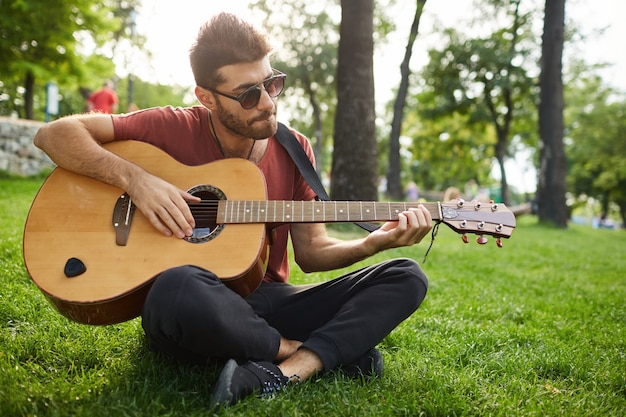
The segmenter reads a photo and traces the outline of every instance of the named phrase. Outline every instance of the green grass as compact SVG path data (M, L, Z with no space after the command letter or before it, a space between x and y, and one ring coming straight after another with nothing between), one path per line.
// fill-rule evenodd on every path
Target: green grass
M480 415L509 416L626 416L626 233L575 226L563 231L538 226L535 217L521 217L511 239L500 249L493 245L463 244L457 234L442 226L424 268L431 279L429 293L421 308L380 344L386 363L384 378L366 383L328 375L303 383L272 399L250 398L218 415L267 416L463 416ZM29 278L23 266L21 250L22 231L28 208L42 180L0 178L0 416L210 416L206 407L219 367L187 367L152 355L145 345L139 320L105 327L92 327L73 323L56 313ZM395 256L407 256L422 260L427 243L415 247L399 249L376 256L371 262ZM293 282L312 282L326 278L327 274L295 274Z

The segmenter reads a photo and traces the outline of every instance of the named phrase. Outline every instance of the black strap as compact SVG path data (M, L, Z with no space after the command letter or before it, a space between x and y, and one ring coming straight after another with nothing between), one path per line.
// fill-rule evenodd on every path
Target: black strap
M303 177L320 200L329 201L330 199L319 178L311 162L303 148L288 128L283 123L278 123L278 130L275 136L279 142L287 151L300 171ZM367 231L372 232L380 227L376 224L365 222L355 222L355 224Z

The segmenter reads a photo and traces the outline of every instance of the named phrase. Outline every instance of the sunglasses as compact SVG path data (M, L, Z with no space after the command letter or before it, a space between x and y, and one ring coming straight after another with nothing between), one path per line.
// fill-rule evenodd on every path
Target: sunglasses
M243 109L250 109L256 106L260 100L262 92L261 85L271 98L275 98L280 95L284 88L284 81L287 75L275 69L272 69L273 75L266 79L248 88L244 91L236 96L225 93L213 88L203 87L207 90L212 92L239 102L239 103Z

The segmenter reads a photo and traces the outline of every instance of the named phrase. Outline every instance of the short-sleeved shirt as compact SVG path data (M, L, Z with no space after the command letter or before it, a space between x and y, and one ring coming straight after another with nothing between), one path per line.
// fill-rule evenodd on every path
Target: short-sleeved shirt
M201 106L178 108L168 106L148 109L126 114L112 115L116 140L137 140L149 143L163 150L179 162L191 166L203 165L224 158L209 127L208 109ZM268 200L308 201L315 198L315 194L304 179L287 152L273 136L268 141L266 152L257 165L266 178ZM270 258L265 278L266 281L287 282L289 275L287 248L289 229L289 224L276 227L270 253ZM290 129L305 151L314 166L314 156L308 139L297 131Z
M118 103L118 99L116 93L109 89L105 88L92 94L88 99L91 104L93 108L93 111L97 112L110 114L113 110L113 106Z

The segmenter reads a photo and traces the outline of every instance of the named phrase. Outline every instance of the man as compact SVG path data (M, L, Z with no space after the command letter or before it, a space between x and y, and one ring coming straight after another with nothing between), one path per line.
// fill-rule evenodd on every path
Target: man
M228 360L214 388L212 405L231 404L253 393L278 391L291 382L303 381L317 373L338 368L349 374L376 376L383 372L382 356L374 347L391 331L418 308L427 293L427 279L417 263L408 259L396 259L368 267L319 285L295 286L287 283L289 276L287 244L290 235L296 263L306 272L332 270L350 265L385 249L419 243L433 226L429 211L422 206L399 214L399 219L360 239L345 241L329 237L323 224L296 224L275 226L265 282L245 300L227 288L213 273L193 265L181 266L174 265L156 278L143 306L142 324L152 349L176 357L195 361ZM35 144L47 152L58 165L111 184L127 191L138 208L163 235L179 238L192 235L195 223L188 204L199 199L103 149L99 144L115 140L139 140L153 143L186 165L197 165L224 158L245 158L257 164L265 176L269 200L313 200L315 196L287 153L274 136L277 130L277 97L283 90L285 75L271 67L269 56L271 48L264 34L235 16L225 13L216 16L202 27L189 55L196 83L195 94L202 106L186 108L154 108L123 115L86 115L63 118L41 128L35 138ZM295 137L313 162L312 150L306 138L292 130Z
M116 113L118 106L118 98L114 90L113 83L110 81L106 81L101 89L90 95L87 101L87 107L89 111L107 114Z

